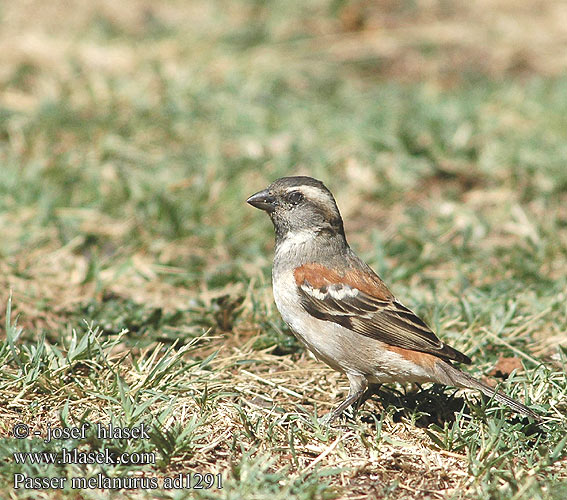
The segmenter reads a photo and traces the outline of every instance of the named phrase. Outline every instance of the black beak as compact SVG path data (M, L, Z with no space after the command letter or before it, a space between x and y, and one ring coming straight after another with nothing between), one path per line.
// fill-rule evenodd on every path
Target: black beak
M276 207L276 200L267 190L263 190L254 194L247 199L247 203L258 209L263 210L269 213L274 211Z

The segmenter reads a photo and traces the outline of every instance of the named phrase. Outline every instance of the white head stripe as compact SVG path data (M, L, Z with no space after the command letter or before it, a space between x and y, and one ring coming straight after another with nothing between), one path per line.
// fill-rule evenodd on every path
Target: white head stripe
M288 188L285 192L299 191L303 193L306 197L311 199L329 203L331 200L330 196L327 192L322 189L317 187L311 186L302 185Z

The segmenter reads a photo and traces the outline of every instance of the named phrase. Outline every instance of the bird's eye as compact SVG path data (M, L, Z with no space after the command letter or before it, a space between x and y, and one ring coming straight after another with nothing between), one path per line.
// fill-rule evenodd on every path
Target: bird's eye
M297 191L293 191L287 195L287 199L290 204L296 205L300 203L304 198L304 196L301 192Z

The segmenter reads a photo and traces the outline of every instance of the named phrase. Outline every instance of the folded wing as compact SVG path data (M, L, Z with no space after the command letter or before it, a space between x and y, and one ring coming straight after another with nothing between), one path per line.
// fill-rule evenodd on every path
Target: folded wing
M312 315L319 319L334 322L357 333L386 343L393 346L431 354L448 361L454 361L468 364L472 362L466 355L443 343L423 321L410 310L395 299L381 283L383 289L377 288L377 297L369 293L373 289L366 284L360 287L344 283L344 279L339 283L334 283L319 273L310 280L306 272L301 276L296 275L298 289L303 307Z

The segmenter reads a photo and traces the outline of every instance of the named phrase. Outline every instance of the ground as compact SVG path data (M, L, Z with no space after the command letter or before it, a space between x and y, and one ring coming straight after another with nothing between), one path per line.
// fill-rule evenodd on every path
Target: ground
M15 498L131 498L308 499L344 498L563 499L567 494L566 266L567 262L567 7L562 1L293 1L38 1L5 2L0 11L2 62L0 69L0 433L0 485ZM274 231L265 215L246 205L246 198L278 177L294 173L322 178L336 196L351 245L383 278L402 301L422 316L441 338L474 359L467 371L522 401L545 417L541 426L471 392L426 385L382 387L358 412L329 429L317 421L347 395L348 380L311 358L289 332L274 306L270 281ZM98 478L100 473L118 481L157 477L159 489L14 489L14 477ZM83 453L132 454L145 463L17 463L23 452L62 452L62 448ZM162 480L182 474L212 474L210 489L165 490ZM107 439L97 434L98 425L149 430L141 439ZM44 441L60 428L80 428L87 422L86 434Z

